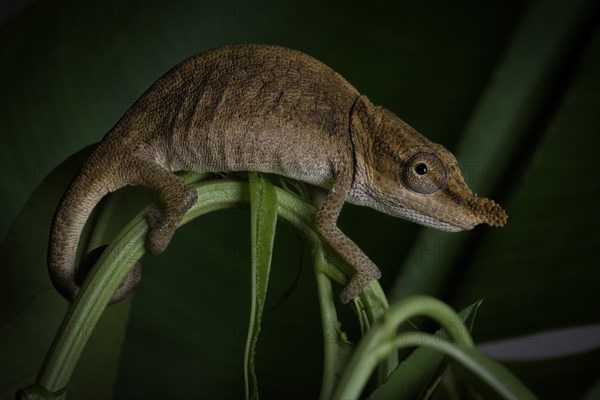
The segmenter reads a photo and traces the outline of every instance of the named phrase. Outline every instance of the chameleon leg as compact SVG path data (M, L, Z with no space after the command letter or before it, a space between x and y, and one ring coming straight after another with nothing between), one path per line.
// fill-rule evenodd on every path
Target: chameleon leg
M140 165L135 166L139 172L135 183L150 187L159 191L163 206L161 210L157 209L151 210L147 217L149 225L149 231L146 246L148 251L154 254L158 254L165 250L169 243L183 216L197 200L197 194L194 188L169 171L160 167L159 165L149 162L145 162Z
M335 251L343 257L343 259L356 269L356 273L344 289L340 292L340 299L343 303L347 303L353 298L360 294L370 281L381 277L381 273L377 267L356 244L341 231L336 225L337 219L340 213L352 181L352 175L348 173L345 178L343 178L334 184L317 214L316 219L316 229Z

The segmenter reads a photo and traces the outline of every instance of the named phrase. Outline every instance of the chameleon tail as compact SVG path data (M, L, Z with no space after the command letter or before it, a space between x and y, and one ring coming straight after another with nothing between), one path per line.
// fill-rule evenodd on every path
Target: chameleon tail
M76 175L60 202L53 219L48 252L48 265L50 278L57 291L67 300L72 301L79 290L85 274L89 270L104 248L93 250L83 263L88 265L78 271L76 267L76 252L82 230L93 209L106 194L119 188L110 187L100 179L106 173L98 172L99 168L93 166L98 159L98 149L95 151L82 167L81 171ZM109 304L119 301L132 291L139 280L140 271L139 264L128 274L111 299Z

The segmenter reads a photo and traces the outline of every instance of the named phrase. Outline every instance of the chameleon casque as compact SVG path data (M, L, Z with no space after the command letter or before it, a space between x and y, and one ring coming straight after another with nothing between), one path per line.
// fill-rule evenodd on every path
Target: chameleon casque
M180 63L155 82L106 135L77 173L60 202L52 224L48 258L49 272L53 284L65 298L72 300L80 288L76 280L76 250L83 227L94 207L105 195L127 185L146 185L159 191L163 207L148 214L149 231L145 248L156 255L165 250L184 214L196 201L196 191L173 173L184 170L202 172L252 171L278 174L328 189L328 193L316 216L315 227L324 240L357 271L340 295L342 302L348 302L362 291L369 281L380 277L380 270L335 224L345 201L445 231L468 230L481 223L502 227L507 218L503 209L491 200L475 196L464 181L454 156L442 146L431 142L387 109L374 105L336 72L317 60L298 51L270 45L236 45L209 50ZM132 270L111 299L111 303L119 301L132 291L138 279Z

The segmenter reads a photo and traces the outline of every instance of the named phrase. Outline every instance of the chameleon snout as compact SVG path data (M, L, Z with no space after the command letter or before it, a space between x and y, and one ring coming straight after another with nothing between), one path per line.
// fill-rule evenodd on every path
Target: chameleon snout
M487 198L482 198L474 196L467 202L470 209L474 214L480 223L485 223L493 227L501 227L506 224L508 217L504 209L498 204L492 200Z

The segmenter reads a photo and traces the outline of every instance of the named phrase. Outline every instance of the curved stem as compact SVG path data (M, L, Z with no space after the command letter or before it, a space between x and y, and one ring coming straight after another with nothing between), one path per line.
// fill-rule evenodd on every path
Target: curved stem
M106 250L91 271L77 297L69 309L62 323L35 382L52 392L56 392L66 387L83 349L111 296L128 272L143 255L145 239L147 232L146 216L151 207L148 207L129 223ZM229 208L247 207L250 199L248 184L243 182L219 180L193 183L198 195L198 201L183 218L182 225L200 216L213 211ZM279 204L278 211L279 217L293 226L314 249L321 248L321 239L313 228L315 209L311 204L280 188L275 188ZM380 287L375 281L361 296L372 319L376 319L387 303ZM378 305L376 309L369 311L369 304ZM386 369L387 373L392 372L389 364ZM331 264L327 263L327 268L332 269ZM333 272L339 277L340 271ZM191 180L197 179L192 175Z
M35 382L53 392L63 389L68 383L77 362L85 345L110 298L128 272L143 255L145 238L147 233L147 225L145 217L150 209L149 206L128 224L101 256L96 265L91 271L78 295L69 309L57 333ZM197 183L198 201L183 218L182 225L199 216L216 210L246 205L249 197L247 185L237 182Z
M504 367L489 357L471 347L461 343L454 344L430 334L422 333L417 337L398 337L393 340L382 343L373 349L371 356L364 359L352 378L353 385L341 386L339 391L333 397L338 398L358 398L362 389L368 378L368 372L374 368L378 360L382 358L387 354L403 348L424 346L436 350L452 359L474 376L480 380L500 398L509 399L533 399L537 397Z
M423 315L430 317L440 324L446 331L450 339L467 347L472 347L473 343L468 330L458 315L446 304L433 298L424 296L413 296L393 305L362 339L351 360L344 374L338 383L334 398L357 398L366 384L376 364L386 356L394 351L395 347L385 346L398 340L405 340L410 343L415 339L403 335L398 338L395 333L401 324L412 317Z

